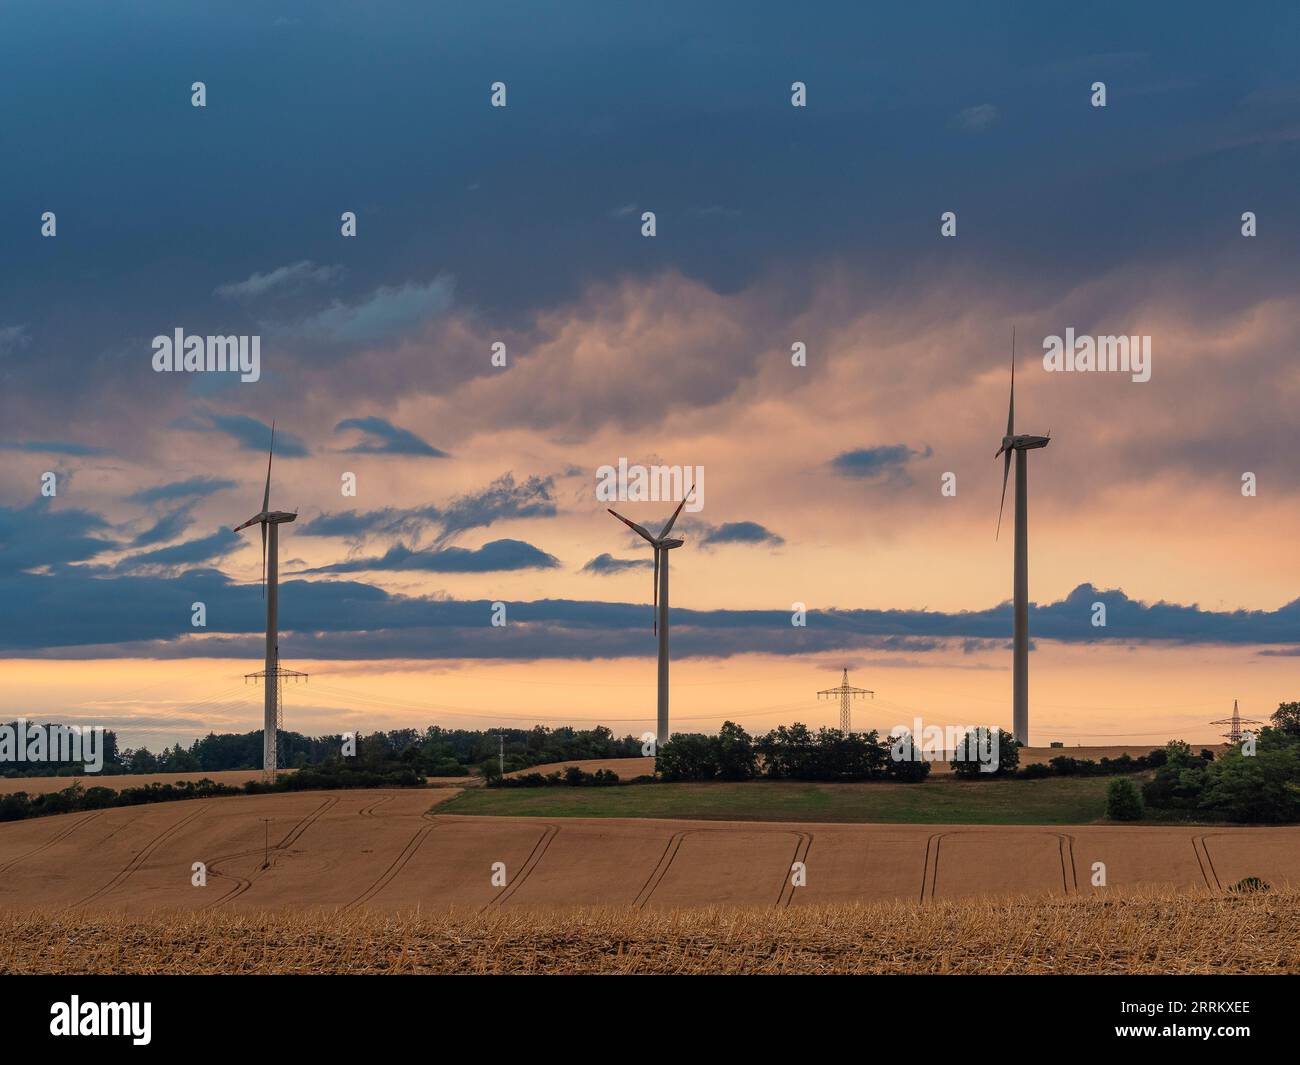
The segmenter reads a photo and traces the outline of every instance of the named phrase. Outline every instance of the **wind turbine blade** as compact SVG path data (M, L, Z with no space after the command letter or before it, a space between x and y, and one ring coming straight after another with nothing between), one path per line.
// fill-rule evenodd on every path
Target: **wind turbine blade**
M264 599L266 595L266 560L267 538L267 522L261 523L262 549L262 593Z
M269 511L269 497L271 473L271 467L274 445L275 425L273 421L271 435L271 443L268 455L268 467L263 501L262 512L265 513Z
M1014 382L1015 360L1015 329L1013 325L1012 349L1011 378L1010 396L1007 427L1005 436L1009 437L1014 436Z
M657 637L657 598L659 579L660 556L661 552L660 548L656 545L654 551L654 569L653 614L652 630Z
M999 511L997 532L995 535L995 540L1000 537L1000 524L1005 503L1005 498L1009 474L1012 452L1012 448L1006 448L1004 454L1004 476L1001 501Z
M693 483L686 493L683 499L663 528L659 535L659 540L667 536L674 524L683 508L693 492L694 487Z
M262 516L259 514L249 519L235 528L234 531L240 531L257 523L261 520Z
M607 508L610 513L626 525L635 531L651 544L655 544L655 538L643 527L629 520L611 509Z

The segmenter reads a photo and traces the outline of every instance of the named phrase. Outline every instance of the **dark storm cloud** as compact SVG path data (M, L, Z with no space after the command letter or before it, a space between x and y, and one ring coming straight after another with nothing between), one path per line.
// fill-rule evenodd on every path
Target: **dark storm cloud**
M335 431L358 430L365 434L366 439L345 450L351 453L408 455L440 458L447 457L447 453L429 444L413 432L403 429L380 417L373 416L344 419L335 426Z

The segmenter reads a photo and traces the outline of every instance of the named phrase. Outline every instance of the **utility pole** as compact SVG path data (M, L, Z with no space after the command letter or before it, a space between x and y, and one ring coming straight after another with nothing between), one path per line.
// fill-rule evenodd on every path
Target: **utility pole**
M500 748L500 773L503 778L505 774L504 761L504 731L499 732Z
M874 695L873 691L849 686L847 676L847 667L842 673L842 684L837 688L822 690L817 693L819 697L827 697L838 696L840 700L840 731L847 736L851 730L851 699L857 695Z

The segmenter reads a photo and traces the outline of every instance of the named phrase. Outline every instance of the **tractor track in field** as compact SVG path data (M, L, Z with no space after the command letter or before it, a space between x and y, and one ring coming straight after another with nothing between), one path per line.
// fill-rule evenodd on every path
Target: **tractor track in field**
M207 810L207 804L203 804L191 813L174 822L156 835L129 861L120 870L110 881L89 895L65 908L65 911L76 909L100 898L122 884L165 842L180 829L194 820Z
M483 906L480 912L500 906L521 887L543 858L547 850L560 831L560 826L548 823L543 826L543 831L521 869L519 875L508 882L495 897Z
M633 906L638 909L644 909L654 891L667 873L675 858L683 840L690 830L683 830L675 833L670 837L658 861L633 901Z
M790 870L786 870L775 908L789 907L798 888L793 884L793 864L802 862L806 864L807 856L814 841L814 834L810 832L796 832L797 838Z
M1207 887L1221 892L1223 888L1220 881L1207 845L1207 838L1205 834L1192 836L1192 844L1202 876Z
M373 818L378 816L375 812L376 808L392 801L395 796L389 795L380 798L362 808L359 812L360 816Z
M393 860L381 875L365 890L340 908L345 912L349 911L367 902L385 888L405 867L422 845L427 837L442 825L430 824L419 827L400 853Z
M235 885L218 899L200 908L202 912L213 910L237 898L250 890L258 876L265 871L266 866L261 867L248 878L237 874L225 872L218 868L218 863L225 862L258 854L256 847L226 854L211 859L207 864L208 872L218 877L235 880ZM280 841L270 848L267 860L269 866L270 857L285 850L296 841L325 813L337 805L340 800L332 797L327 799L297 821Z
M60 842L86 824L102 815L103 811L97 811L61 830L45 842L30 850L0 865L0 873L5 872L12 867Z

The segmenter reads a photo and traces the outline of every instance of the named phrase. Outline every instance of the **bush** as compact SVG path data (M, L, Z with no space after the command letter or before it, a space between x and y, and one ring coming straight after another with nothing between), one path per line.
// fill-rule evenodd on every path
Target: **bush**
M1107 815L1110 819L1118 821L1136 821L1141 819L1144 813L1142 799L1138 789L1131 779L1120 778L1110 782L1107 791Z
M1053 775L1053 769L1051 765L1040 763L1034 763L1019 769L1016 775L1022 779L1039 779Z

